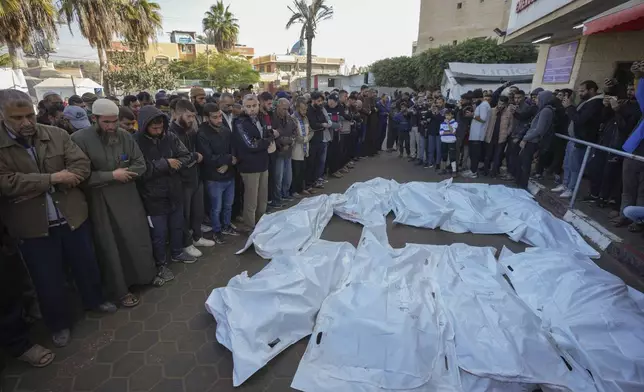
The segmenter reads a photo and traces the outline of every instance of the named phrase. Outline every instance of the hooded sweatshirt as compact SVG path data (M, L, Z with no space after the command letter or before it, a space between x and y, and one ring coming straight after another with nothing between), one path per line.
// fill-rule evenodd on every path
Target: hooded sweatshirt
M197 142L197 133L192 128L188 129L183 128L176 122L172 122L169 127L169 131L175 134L181 141L191 154L191 161L185 166L180 169L180 172L184 186L193 189L197 188L199 184L199 164L197 163L198 159L196 146Z
M138 117L139 131L133 135L141 150L146 162L146 172L138 178L137 183L147 214L151 216L165 215L170 213L181 206L183 201L181 176L178 170L172 169L167 159L178 159L184 168L192 161L192 155L175 134L168 132L168 118L163 112L153 106L146 106L141 109ZM158 137L150 136L146 131L149 123L157 117L163 118L164 124L164 132Z
M546 90L539 93L538 98L539 103L538 106L538 112L534 118L528 130L523 138L524 142L539 143L544 136L552 129L554 122L555 110L551 105L555 95L551 92Z

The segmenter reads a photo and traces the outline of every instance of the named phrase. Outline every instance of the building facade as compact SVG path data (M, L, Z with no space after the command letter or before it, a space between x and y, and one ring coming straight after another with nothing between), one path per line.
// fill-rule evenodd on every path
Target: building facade
M593 80L601 86L606 78L617 78L623 85L633 80L630 68L633 62L643 60L644 53L644 0L533 0L524 5L525 0L513 0L504 44L529 43L539 43L539 54L533 84L533 88L540 87L551 90L566 88L575 89L582 81Z
M419 32L417 41L413 47L414 55L431 48L457 43L468 38L489 37L497 37L495 29L505 30L509 6L509 0L457 0L453 1L439 0L421 0L421 4L419 16Z
M259 88L270 91L281 86L289 86L291 82L306 75L306 56L290 55L278 55L272 54L253 58L251 61L253 68L260 73L260 82ZM312 75L337 75L341 74L341 70L345 63L345 60L341 58L332 58L313 56L312 61Z

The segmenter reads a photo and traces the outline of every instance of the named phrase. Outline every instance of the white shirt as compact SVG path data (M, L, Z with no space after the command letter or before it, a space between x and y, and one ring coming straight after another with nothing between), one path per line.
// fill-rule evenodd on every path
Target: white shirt
M476 107L474 114L474 118L478 117L484 122L480 122L473 118L470 129L470 134L469 141L484 141L485 139L487 126L490 116L491 108L488 102L484 100L483 102Z

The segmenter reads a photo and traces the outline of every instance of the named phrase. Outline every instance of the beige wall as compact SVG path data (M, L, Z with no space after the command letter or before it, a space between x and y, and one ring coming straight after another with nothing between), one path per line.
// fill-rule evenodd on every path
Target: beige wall
M536 72L533 81L533 88L542 87L551 90L565 88L575 89L578 84L585 80L593 80L601 86L604 79L613 77L618 62L632 62L641 60L644 56L644 45L640 44L644 41L644 31L630 32L608 33L581 37L570 82L566 84L543 84L542 80L547 56L550 45L540 45L539 55ZM553 45L572 41L568 40L559 42L553 42Z
M504 30L507 24L510 1L502 0L448 0L421 0L421 6L419 18L419 32L416 53L420 53L429 48L434 48L441 45L452 44L454 40L459 42L468 38L483 37L497 37L493 31L496 27ZM457 8L457 3L462 3L462 9Z

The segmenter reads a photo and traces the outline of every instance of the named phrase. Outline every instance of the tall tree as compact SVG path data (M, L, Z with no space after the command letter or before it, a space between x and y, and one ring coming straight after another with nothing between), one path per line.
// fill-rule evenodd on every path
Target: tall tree
M121 4L122 30L121 34L129 46L136 51L144 51L148 49L150 40L155 40L158 33L162 31L162 17L160 11L160 6L155 2L144 0L126 0Z
M0 43L6 44L9 55L11 60L12 68L16 69L20 67L18 59L17 48L31 44L31 40L35 38L50 39L57 38L56 10L51 0L0 0Z
M312 58L312 44L317 32L318 24L322 21L332 18L333 14L333 7L325 4L325 0L315 0L309 5L306 0L294 0L293 7L289 6L288 7L292 14L286 25L286 30L296 24L302 24L300 38L306 40L307 44L306 79L306 86L308 92L311 88Z
M229 6L225 6L222 0L219 0L216 4L212 5L209 10L205 13L202 23L204 32L206 35L206 42L213 42L219 52L227 51L233 48L236 44L239 32L239 28L238 21L230 11Z

